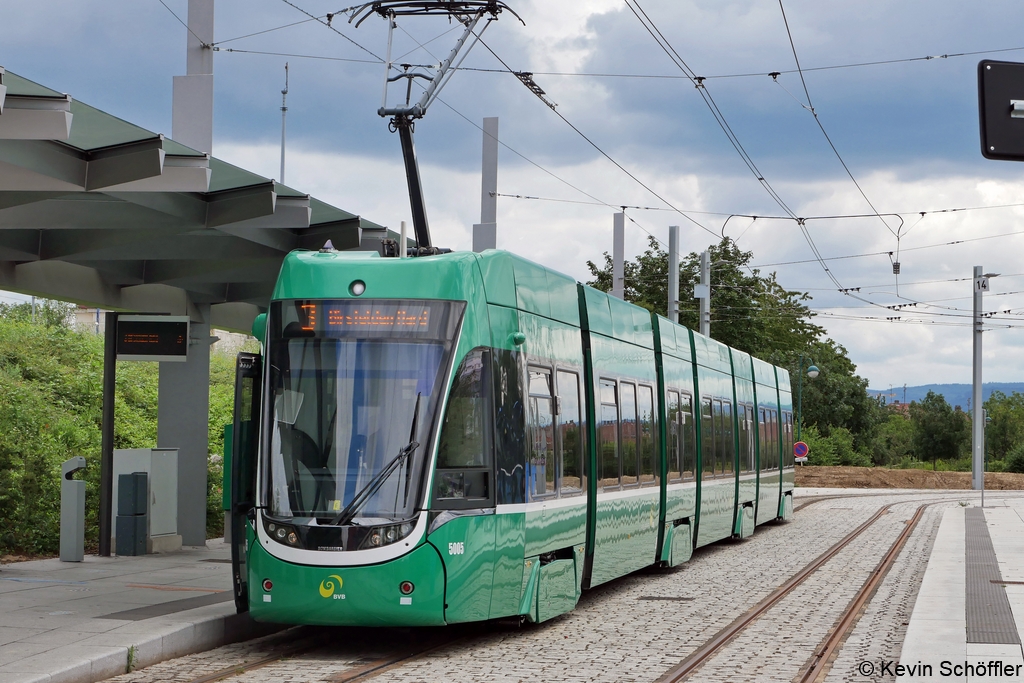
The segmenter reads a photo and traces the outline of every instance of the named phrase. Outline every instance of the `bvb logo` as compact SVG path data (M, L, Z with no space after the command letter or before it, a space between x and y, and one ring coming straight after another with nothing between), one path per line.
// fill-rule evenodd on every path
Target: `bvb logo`
M335 591L342 589L343 581L341 577L337 575L330 575L329 578L322 581L319 587L320 595L324 598L331 598ZM335 585L335 578L337 582Z

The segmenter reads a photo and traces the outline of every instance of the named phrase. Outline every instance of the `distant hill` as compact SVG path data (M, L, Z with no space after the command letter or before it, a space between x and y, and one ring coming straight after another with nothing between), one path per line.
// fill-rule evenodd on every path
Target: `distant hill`
M969 407L973 387L969 384L930 384L918 386L907 387L905 391L905 402L909 403L922 400L930 391L943 395L946 401L952 406L959 406L966 411ZM1007 395L1017 392L1024 393L1024 382L1016 383L983 383L983 400L987 400L993 391L999 391ZM904 402L904 388L894 386L890 397L889 390L868 389L869 396L885 396L888 403Z

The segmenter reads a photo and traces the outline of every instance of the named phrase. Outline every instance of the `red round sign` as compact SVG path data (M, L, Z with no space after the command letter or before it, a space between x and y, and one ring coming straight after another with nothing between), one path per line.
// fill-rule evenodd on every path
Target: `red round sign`
M794 456L798 458L802 458L807 457L808 451L809 453L809 448L805 442L799 441L794 444Z

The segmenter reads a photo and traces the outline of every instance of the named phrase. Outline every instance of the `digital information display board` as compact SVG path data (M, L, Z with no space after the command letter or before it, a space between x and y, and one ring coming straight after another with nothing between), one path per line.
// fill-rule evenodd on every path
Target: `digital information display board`
M186 362L189 342L189 323L191 319L187 316L138 315L122 315L117 318L116 360L134 361Z

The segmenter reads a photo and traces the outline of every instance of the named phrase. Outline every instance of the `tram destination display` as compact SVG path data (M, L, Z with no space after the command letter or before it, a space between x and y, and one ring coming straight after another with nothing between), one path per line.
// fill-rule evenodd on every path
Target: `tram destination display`
M117 320L116 354L117 360L134 361L186 362L189 342L189 316L139 315L120 315Z

